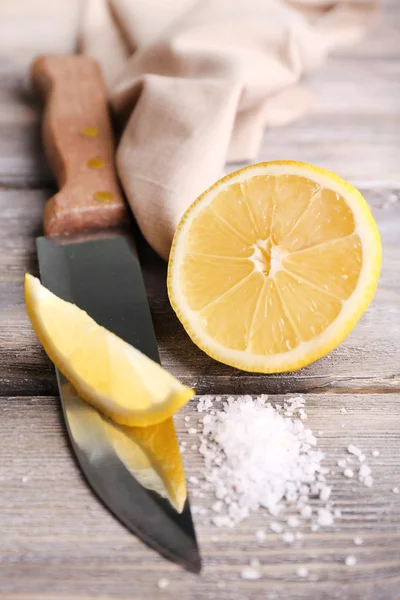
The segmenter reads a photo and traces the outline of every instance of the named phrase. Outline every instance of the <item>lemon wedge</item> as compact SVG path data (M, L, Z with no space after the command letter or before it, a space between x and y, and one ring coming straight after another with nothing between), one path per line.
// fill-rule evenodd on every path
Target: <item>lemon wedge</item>
M334 174L308 164L289 161L279 161L249 166L223 178L201 195L188 209L178 225L169 259L168 290L171 303L188 334L198 346L215 359L244 370L268 373L296 370L325 355L344 340L370 303L377 287L381 263L381 246L379 232L365 200L355 188Z
M34 329L48 356L75 388L81 397L94 407L117 423L130 426L144 427L160 423L169 418L194 395L194 391L186 387L159 365L118 337L96 323L87 313L76 306L57 297L42 285L38 279L26 273L25 278L25 298L28 314Z

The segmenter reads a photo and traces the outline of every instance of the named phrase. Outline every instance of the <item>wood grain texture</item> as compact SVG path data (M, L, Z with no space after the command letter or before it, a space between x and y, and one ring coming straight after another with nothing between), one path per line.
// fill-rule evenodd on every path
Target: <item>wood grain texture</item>
M200 393L306 393L310 428L324 432L319 442L333 468L349 443L356 443L367 453L375 482L371 490L332 472L333 500L343 513L334 526L314 533L304 531L304 539L288 547L272 532L260 547L254 531L268 526L269 518L261 511L233 530L216 530L204 517L195 516L205 567L200 579L188 574L154 554L116 522L90 492L72 458L62 422L53 368L37 341L25 313L22 284L24 271L38 274L34 240L41 232L42 212L46 201L54 192L53 179L41 150L39 108L27 84L27 65L38 53L71 52L76 48L80 0L6 0L0 3L0 518L0 600L151 600L166 597L194 600L397 600L400 596L400 496L390 492L395 485L400 486L400 301L400 179L398 165L400 146L400 1L384 0L381 19L363 42L339 51L305 83L317 96L310 114L288 127L266 130L259 160L287 158L310 161L335 171L359 185L370 203L379 225L384 246L383 269L378 292L370 308L344 344L328 356L298 373L268 376L247 374L216 363L192 345L170 308L165 289L165 265L144 244L140 244L144 273L163 364ZM187 475L200 475L202 458L191 450L193 435L183 456ZM261 561L262 580L242 581L240 571L253 557ZM195 414L196 399L176 417L179 438L189 438L182 417ZM348 553L357 555L358 565L348 569L343 562ZM310 575L307 581L295 576L298 566L308 566ZM156 583L162 576L171 580L168 589L159 590ZM362 547L352 544L356 534L365 538ZM373 449L381 451L378 458L370 456ZM339 411L343 405L349 412L344 416Z
M379 2L381 10L370 30L367 36L356 44L335 51L335 55L354 58L368 62L375 59L397 60L400 56L400 46L399 42L400 28L400 8L398 0L382 0Z
M0 438L1 476L0 512L0 598L10 600L22 598L49 600L95 598L183 598L187 600L258 600L262 599L319 600L394 600L400 589L400 496L391 491L394 485L400 485L400 464L398 457L400 438L399 395L345 395L325 394L307 396L308 424L314 431L323 430L318 444L327 455L325 464L333 470L327 479L333 483L332 501L343 512L334 526L313 533L303 527L304 538L291 546L284 544L278 535L268 531L271 518L262 510L232 530L217 528L209 523L208 517L194 516L205 565L202 577L190 575L159 557L126 531L102 506L90 492L72 458L66 439L58 399L51 397L17 397L0 399L2 434ZM347 456L346 445L356 443L366 453L373 472L374 487L367 488L342 476L336 464L337 459ZM183 417L191 415L191 425L197 421L196 398L175 418L180 441L188 442L183 458L187 475L202 476L202 457L190 448L197 438L187 433ZM261 561L262 580L242 581L240 573L253 557ZM310 579L301 579L295 574L298 566L308 566ZM260 528L267 529L267 539L261 544L256 540L255 532ZM355 567L346 567L343 562L348 554L354 554L358 561ZM168 577L171 585L165 590L158 590L157 583L161 577ZM355 547L352 539L357 535L364 537L364 545ZM203 507L210 508L214 499L208 497L201 502ZM379 457L373 458L371 454L374 449L381 451ZM342 406L348 410L346 416L339 413ZM283 403L283 397L274 397L274 402Z
M375 207L374 211L383 240L383 267L378 291L372 304L352 333L340 347L319 361L296 373L273 375L250 374L217 363L192 344L170 307L165 284L166 266L145 244L141 244L143 270L163 365L183 382L195 388L198 393L272 393L338 391L379 392L400 392L400 239L397 232L400 219L400 202L385 208L389 201L399 198L393 190L377 193L365 193ZM56 383L52 367L30 327L25 311L23 296L23 277L25 270L37 275L34 239L40 234L42 209L51 191L26 190L4 191L0 192L0 213L7 224L0 237L0 395L57 394Z
M398 149L400 145L400 120L399 113L400 83L400 60L391 61L378 59L364 62L353 58L330 58L323 71L310 77L306 85L315 95L315 104L305 117L286 127L266 130L260 154L261 160L291 159L313 163L336 172L346 179L355 182L378 180L399 183L399 171L397 165Z
M31 62L39 54L64 53L73 53L77 47L79 14L82 6L82 0L58 0L54 2L47 0L5 0L0 3L0 174L0 183L12 183L17 186L33 185L38 186L53 180L41 149L40 136L39 108L37 100L30 90L28 72Z

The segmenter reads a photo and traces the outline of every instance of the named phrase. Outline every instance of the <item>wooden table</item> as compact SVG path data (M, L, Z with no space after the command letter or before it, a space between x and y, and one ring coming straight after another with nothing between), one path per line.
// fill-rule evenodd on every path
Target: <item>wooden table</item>
M255 530L268 525L268 516L259 512L233 530L217 529L201 518L195 518L205 566L201 577L194 576L165 561L127 532L100 504L87 487L72 458L62 422L53 368L37 341L26 316L23 297L23 272L37 273L34 239L40 233L43 204L52 193L53 182L40 150L38 110L26 83L26 65L36 52L72 52L76 44L77 0L6 1L0 7L0 415L0 600L51 600L180 598L190 600L274 600L393 600L400 597L400 496L391 491L400 484L400 174L400 2L387 0L381 21L362 43L336 54L308 83L318 97L312 112L294 125L266 132L260 159L301 159L327 167L356 183L370 203L382 234L384 257L380 287L371 307L343 345L323 359L297 373L268 376L246 374L218 364L194 347L171 311L165 288L165 265L146 248L143 253L144 271L163 365L200 394L270 394L280 403L284 394L304 393L312 430L324 430L319 444L328 454L327 464L334 467L338 458L345 456L347 443L357 443L368 455L375 483L371 490L334 472L333 502L343 513L333 526L312 533L304 530L304 538L289 547L272 531L261 546L255 539ZM253 557L261 561L262 580L242 581L240 571ZM187 475L199 474L201 457L189 449L183 456ZM183 416L195 413L196 399L176 419L180 439L186 438ZM343 560L351 553L358 557L356 567L346 567ZM301 579L296 574L298 566L308 566L309 578ZM157 582L163 576L171 582L165 590L158 589ZM365 538L362 546L352 544L355 534ZM370 456L373 449L380 450L379 458Z

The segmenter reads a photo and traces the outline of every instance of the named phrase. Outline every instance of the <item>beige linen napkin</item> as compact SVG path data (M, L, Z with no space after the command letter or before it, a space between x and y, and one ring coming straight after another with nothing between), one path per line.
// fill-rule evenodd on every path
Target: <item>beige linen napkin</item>
M359 39L377 8L376 0L87 0L82 29L82 51L98 59L102 65L113 106L124 128L117 152L117 169L127 197L139 226L151 246L164 258L168 258L172 237L181 216L194 199L221 175L226 161L255 160L265 127L286 124L304 114L311 101L311 95L298 84L303 75L320 66L332 48Z

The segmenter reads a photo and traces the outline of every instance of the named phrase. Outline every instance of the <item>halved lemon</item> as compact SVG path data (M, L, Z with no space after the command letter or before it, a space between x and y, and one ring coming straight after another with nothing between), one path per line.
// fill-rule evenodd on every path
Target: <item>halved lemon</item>
M187 210L180 222L174 238L169 261L168 288L171 304L192 340L209 355L222 362L244 370L271 373L298 369L325 355L344 340L368 306L376 290L381 264L381 246L379 232L364 198L354 187L331 172L303 163L288 161L278 161L249 166L223 178L201 195Z
M184 386L174 377L153 361L118 337L96 323L87 313L73 304L64 301L53 294L41 284L38 279L26 273L25 278L25 298L28 314L36 333L46 352L52 361L73 385L83 399L119 424L142 427L161 423L170 417L194 395L194 391Z

